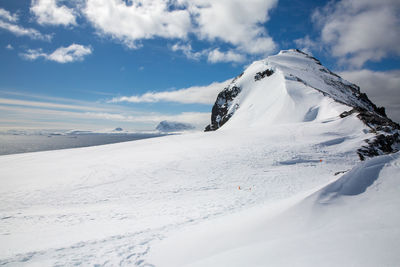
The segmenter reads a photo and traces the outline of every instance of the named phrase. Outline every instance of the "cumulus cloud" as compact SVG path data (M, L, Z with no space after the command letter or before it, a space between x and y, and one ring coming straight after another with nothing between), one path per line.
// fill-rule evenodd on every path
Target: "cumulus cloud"
M212 63L221 62L242 62L245 60L245 56L241 54L237 53L233 51L222 52L218 49L213 49L215 50L210 51L208 55L208 61Z
M76 19L75 12L71 9L63 5L58 5L58 1L54 0L32 0L30 10L34 15L38 23L42 25L62 25L66 26L71 25L76 25Z
M186 104L212 104L214 103L218 93L229 84L230 80L223 82L215 82L209 85L205 86L196 86L188 88L173 91L155 92L149 92L141 95L131 96L125 96L114 98L110 101L114 103L119 102L144 103L167 102L174 102Z
M210 41L220 40L233 45L241 51L251 54L269 53L275 49L275 45L273 41L268 35L264 27L260 25L269 21L268 12L277 5L277 0L251 0L247 1L237 0L180 0L187 8L196 23L196 27L192 30L200 39L204 39Z
M134 0L130 1L116 0L87 0L83 13L92 24L101 34L109 36L120 41L131 48L139 48L141 40L159 37L167 39L178 39L183 42L172 46L172 51L182 51L188 58L197 59L206 54L207 50L200 51L193 51L188 41L189 36L195 36L198 40L210 42L222 42L231 46L236 54L243 54L258 55L272 52L276 46L263 25L269 20L268 12L277 5L277 0L251 0L247 1L237 0L145 0ZM238 62L238 56L232 57L233 52L229 50L225 52L219 52L226 54L225 59L231 58Z
M400 70L381 72L382 71L360 70L355 71L348 71L340 73L342 77L360 86L361 91L365 92L368 96L376 105L385 107L387 115L396 122L400 122Z
M366 61L378 61L391 55L400 55L400 15L400 2L395 0L342 0L338 2L331 2L321 9L316 10L312 16L313 20L321 30L321 41L329 47L333 55L342 59L343 63L349 63L354 67L362 67Z
M29 28L25 28L17 24L18 20L18 15L16 14L12 14L8 11L1 8L0 9L0 29L3 29L8 31L16 35L17 36L27 36L33 39L43 40L50 41L52 37L51 35L41 33L35 29Z
M12 50L15 48L10 44L8 44L5 48L8 50Z
M87 18L99 32L110 36L121 41L129 47L134 48L138 48L138 42L142 39L150 39L156 37L185 39L190 28L191 23L189 14L186 10L176 9L171 9L170 1L159 0L133 1L129 1L129 4L121 0L87 0L84 12Z
M43 52L42 49L30 49L21 55L26 59L31 60L35 60L42 57L47 60L54 61L60 63L66 63L78 61L83 61L84 57L92 53L92 48L89 46L85 46L77 44L71 44L70 46L57 48L55 51L49 54Z

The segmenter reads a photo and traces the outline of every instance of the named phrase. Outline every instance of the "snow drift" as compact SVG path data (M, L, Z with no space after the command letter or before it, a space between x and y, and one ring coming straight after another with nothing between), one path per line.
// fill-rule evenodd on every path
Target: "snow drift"
M174 234L154 247L151 257L156 266L183 266L187 267L214 266L230 266L234 267L245 266L396 266L400 260L398 252L400 248L399 235L400 215L391 213L400 207L400 199L397 195L400 188L399 177L400 153L375 158L358 165L348 173L331 184L303 199L295 198L249 209L241 213L227 216L187 228Z

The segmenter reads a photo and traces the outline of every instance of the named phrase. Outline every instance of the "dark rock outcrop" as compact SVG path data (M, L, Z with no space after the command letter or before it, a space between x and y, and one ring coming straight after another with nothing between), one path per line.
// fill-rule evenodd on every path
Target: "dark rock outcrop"
M271 76L274 72L274 71L270 69L266 69L265 71L261 72L257 72L254 78L256 82L257 81L258 81L266 77L267 77Z
M205 131L213 131L219 128L228 121L233 114L235 110L239 108L238 104L232 107L231 108L231 103L236 96L241 92L241 88L235 85L231 85L235 82L232 82L231 84L218 94L217 99L212 109L211 119L211 123L206 127Z
M223 89L218 95L214 105L213 105L211 117L211 122L207 127L206 125L205 131L214 131L218 129L228 121L232 117L234 113L240 106L237 104L232 105L232 101L238 96L242 89L236 84L237 79L239 79L243 74L243 73L233 79L229 86ZM266 77L270 76L275 72L271 69L267 69L261 72L257 72L254 78L256 82Z
M342 118L346 117L352 114L357 114L357 116L364 124L370 128L370 132L375 134L375 138L367 139L365 140L366 144L356 151L360 159L360 160L364 160L368 157L372 157L380 155L393 153L399 151L400 147L400 125L387 118L383 108L378 108L374 105L376 109L372 112L366 110L362 108L354 108L349 111L344 112L339 116Z
M242 77L244 73L241 74L234 78L230 84L219 93L215 102L212 109L211 119L211 123L205 127L205 132L210 131L214 131L218 129L229 120L232 116L235 110L239 108L238 104L231 108L232 102L237 95L241 92L241 88L236 85L236 81L241 77Z

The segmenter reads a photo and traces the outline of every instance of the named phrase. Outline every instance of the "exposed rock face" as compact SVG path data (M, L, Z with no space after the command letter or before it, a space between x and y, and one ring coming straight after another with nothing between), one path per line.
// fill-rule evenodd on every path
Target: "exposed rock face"
M242 90L240 86L236 84L236 81L242 77L243 73L233 79L229 86L225 88L218 94L217 99L212 109L211 120L211 124L207 125L204 131L213 131L218 129L228 121L239 107L239 103L232 104L233 100L239 95ZM261 72L257 72L254 77L255 82L275 74L273 73L275 72L271 69L267 69Z
M196 128L192 125L187 123L168 121L162 121L157 125L156 129L161 132L179 132L181 131L192 130Z
M375 134L374 138L364 140L367 144L361 147L357 152L359 156L360 160L364 160L369 157L392 153L399 151L400 147L400 125L387 118L383 108L375 108L377 109L374 113L361 108L354 108L348 112L344 112L339 116L342 118L346 117L352 114L357 114L357 117L362 121L369 127L371 132Z
M274 72L273 70L267 69L265 71L261 72L257 72L254 78L256 82L257 81L258 81L266 77L267 77L271 76Z
M219 128L230 119L230 118L239 107L237 104L232 106L232 102L235 98L241 92L241 88L235 85L235 81L243 75L241 74L232 81L230 85L222 90L218 95L215 103L212 109L211 120L211 124L207 125L204 131L213 131Z

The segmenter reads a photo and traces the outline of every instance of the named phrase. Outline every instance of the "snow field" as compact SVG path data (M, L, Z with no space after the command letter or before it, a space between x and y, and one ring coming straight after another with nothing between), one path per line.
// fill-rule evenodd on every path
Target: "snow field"
M5 264L37 263L47 265L93 264L142 265L146 264L146 255L152 244L165 237L170 231L216 217L237 212L262 203L272 203L318 187L336 179L335 172L349 169L357 160L353 147L348 144L361 142L345 137L343 142L330 146L320 145L338 137L333 130L345 126L347 120L338 120L327 123L311 122L299 124L295 127L289 124L279 126L265 133L250 128L229 133L224 131L173 136L95 147L4 156L0 157L0 188L1 208L0 263ZM297 159L301 161L290 164L281 162ZM352 136L344 131L343 136Z
M356 152L373 134L354 114L343 118L338 117L342 112L350 110L354 104L366 105L345 89L349 83L334 75L311 58L293 51L286 51L262 61L254 62L236 82L243 90L232 102L231 109L238 103L239 107L224 126L215 132L184 134L95 147L0 156L0 264L8 266L69 266L73 265L114 266L371 266L394 266L400 261L399 200L399 154L383 156L360 164ZM255 74L268 68L275 73L258 81L254 81Z

